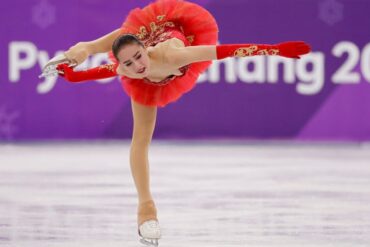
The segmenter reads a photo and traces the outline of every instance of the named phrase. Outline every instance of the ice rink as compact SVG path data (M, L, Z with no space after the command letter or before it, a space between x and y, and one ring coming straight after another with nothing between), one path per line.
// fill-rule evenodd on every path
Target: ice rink
M157 205L159 221L162 228L160 247L218 247L237 246L250 247L346 246L355 247L370 246L370 145L276 143L180 142L162 142L154 141L150 150L151 180L152 192ZM136 192L129 168L129 142L124 142L75 143L0 145L0 246L29 247L49 246L72 247L129 247L144 246L138 242L136 219Z

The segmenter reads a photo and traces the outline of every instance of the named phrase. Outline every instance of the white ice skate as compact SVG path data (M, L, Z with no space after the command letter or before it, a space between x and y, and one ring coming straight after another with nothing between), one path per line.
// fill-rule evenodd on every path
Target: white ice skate
M42 70L42 74L38 76L40 77L38 78L46 77L57 76L58 74L58 72L56 68L59 64L67 63L68 65L72 67L77 65L77 63L75 60L71 60L66 57L65 54L61 54L54 57L50 60L47 63Z
M145 222L139 227L138 231L140 238L141 236L140 242L148 246L154 247L158 247L159 244L158 241L161 237L161 231L159 226L159 222L155 220L150 220Z

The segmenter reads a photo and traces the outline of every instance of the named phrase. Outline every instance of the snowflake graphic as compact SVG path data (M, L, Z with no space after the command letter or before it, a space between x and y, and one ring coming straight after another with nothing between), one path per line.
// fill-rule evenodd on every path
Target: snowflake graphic
M0 141L1 139L5 139L9 140L13 139L14 135L18 130L14 123L14 120L18 118L20 114L18 113L20 112L16 111L11 112L7 111L5 106L1 106L3 107L0 107Z
M319 19L320 19L327 24L331 26L337 23L343 19L343 17L344 5L336 0L323 0L319 5Z
M49 0L41 0L37 5L33 6L32 11L32 22L42 29L44 29L55 23L56 17L56 8L47 1Z

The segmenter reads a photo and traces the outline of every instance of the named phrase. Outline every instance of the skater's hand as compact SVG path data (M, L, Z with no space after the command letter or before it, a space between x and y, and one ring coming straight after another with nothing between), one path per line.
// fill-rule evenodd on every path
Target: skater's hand
M306 43L302 41L293 41L289 42L286 42L280 43L276 45L278 47L279 51L279 55L285 57L291 58L295 58L300 59L300 55L303 55L308 53L311 51L311 47Z
M77 78L80 73L81 72L74 71L72 67L71 67L67 64L59 64L56 69L57 69L59 75L65 78L65 80L69 81L70 82L76 82L78 81Z
M90 44L89 42L80 42L71 47L64 53L67 58L72 62L76 63L76 66L80 64L86 60L91 53Z

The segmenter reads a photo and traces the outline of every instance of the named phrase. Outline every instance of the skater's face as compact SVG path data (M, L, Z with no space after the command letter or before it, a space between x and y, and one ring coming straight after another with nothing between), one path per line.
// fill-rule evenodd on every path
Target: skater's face
M140 45L135 43L131 43L133 44L128 44L122 47L118 53L118 57L120 65L120 69L122 73L128 77L132 78L136 78L140 79L145 77L148 75L149 67L149 58L146 49Z

